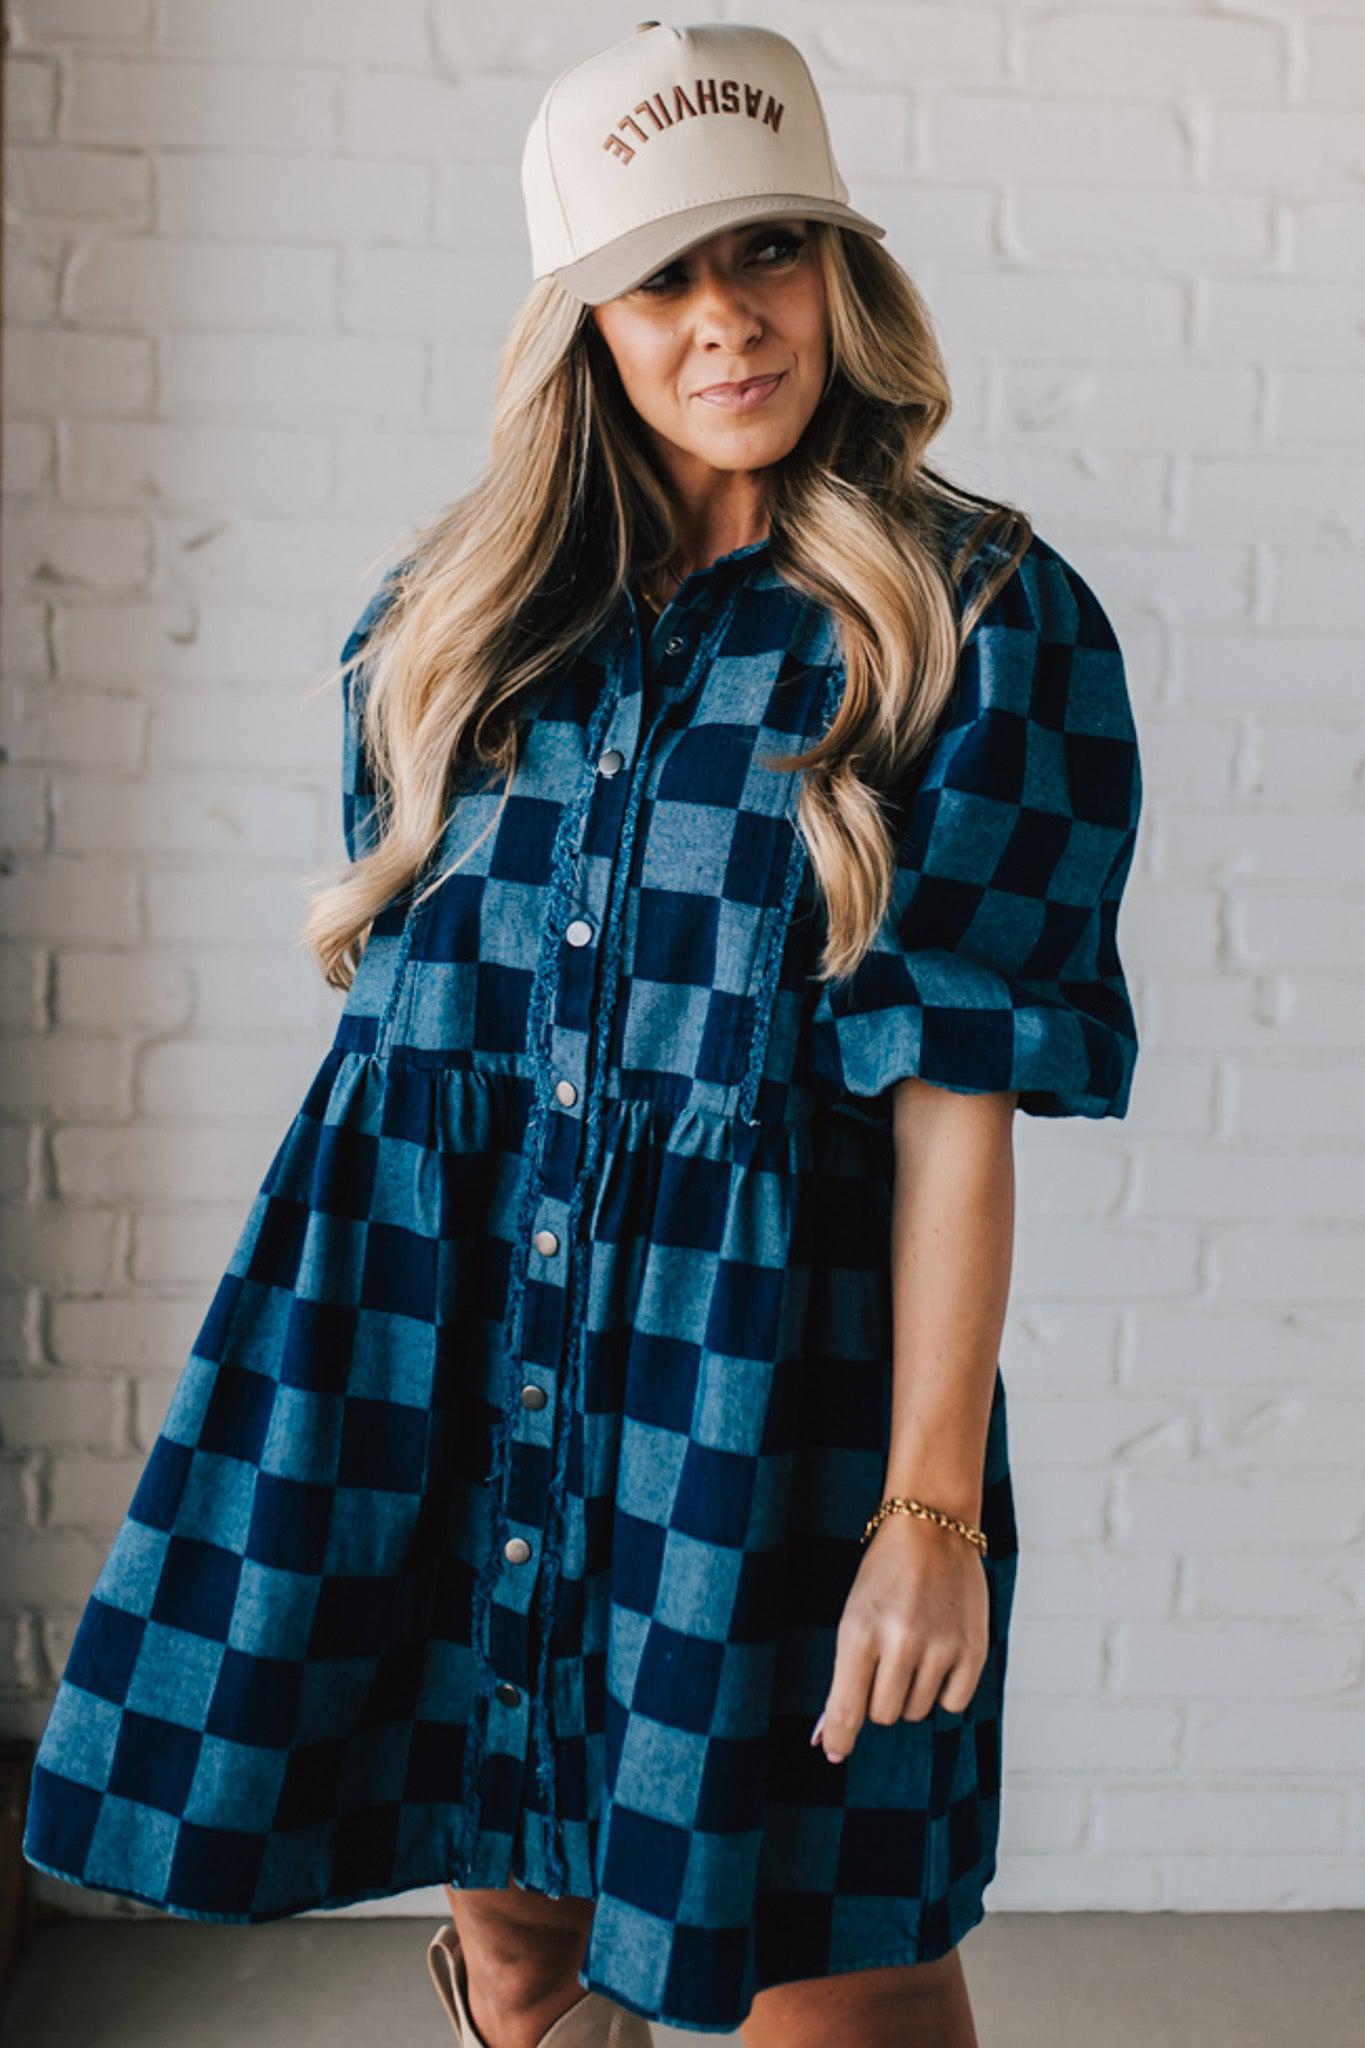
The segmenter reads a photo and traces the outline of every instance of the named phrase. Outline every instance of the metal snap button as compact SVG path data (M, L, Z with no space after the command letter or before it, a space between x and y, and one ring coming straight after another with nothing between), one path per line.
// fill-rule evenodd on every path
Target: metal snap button
M567 1079L560 1079L555 1085L555 1093L559 1102L566 1106L571 1106L577 1101L577 1090L575 1085Z
M566 926L565 936L568 943L573 946L580 947L587 944L592 936L592 927L586 919L576 918Z
M500 1703L510 1707L520 1705L521 1695L519 1689L509 1681L500 1681L496 1688L496 1696Z
M672 635L665 644L664 651L667 655L675 655L682 652L686 643L681 636Z
M531 1545L523 1537L515 1536L507 1541L504 1547L505 1555L509 1562L516 1564L525 1563L531 1556Z
M532 1383L528 1383L522 1387L520 1397L522 1405L526 1408L532 1410L540 1410L546 1405L547 1395L543 1389Z
M537 1250L547 1256L552 1256L559 1249L559 1240L555 1232L547 1228L543 1228L535 1233L534 1243Z
M620 750L613 747L604 751L599 758L598 764L599 772L605 776L611 776L617 773L624 763L624 756Z

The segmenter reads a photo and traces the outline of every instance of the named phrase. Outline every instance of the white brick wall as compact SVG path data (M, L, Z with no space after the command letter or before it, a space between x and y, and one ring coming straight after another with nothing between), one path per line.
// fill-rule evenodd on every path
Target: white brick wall
M1126 1124L1019 1124L1020 1226L1005 1357L1022 1547L1010 1681L1002 1858L991 1907L1305 1908L1365 1905L1365 1418L1359 1391L1365 1261L1365 738L1361 717L1365 439L1365 4L1354 0L1002 0L997 4L735 4L715 11L773 23L801 42L824 89L843 166L932 304L959 401L943 454L966 481L1016 497L1095 585L1122 634L1143 735L1148 809L1123 932L1144 1050ZM336 701L301 701L358 610L367 553L460 487L480 459L496 344L528 279L516 173L523 130L550 75L635 20L635 7L564 0L12 0L7 71L4 643L3 1272L0 1276L0 1713L36 1734L73 1628L267 1157L329 1035L336 1006L293 945L302 897L281 883L340 851Z

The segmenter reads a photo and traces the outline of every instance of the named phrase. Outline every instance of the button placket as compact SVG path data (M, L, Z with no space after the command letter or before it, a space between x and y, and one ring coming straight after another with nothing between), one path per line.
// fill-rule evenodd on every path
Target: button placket
M563 850L583 839L595 802L623 809L630 776L612 781L633 759L639 735L639 696L622 696L619 667L596 742L589 747L582 798L556 859L563 864L559 916L563 919L553 971L542 954L543 1041L550 1055L533 1128L528 1128L528 1178L522 1194L530 1209L522 1282L543 1292L535 1320L544 1360L545 1384L527 1377L528 1361L520 1366L518 1390L506 1414L505 1463L498 1478L503 1543L482 1569L505 1630L513 1613L527 1624L541 1589L541 1564L555 1572L552 1532L556 1478L550 1477L542 1525L528 1524L524 1484L520 1491L521 1533L507 1534L507 1508L516 1491L518 1445L533 1449L553 1467L563 1393L562 1366L570 1322L567 1303L577 1270L571 1255L571 1192L578 1184L587 1110L591 1033L563 1021L558 998L572 976L596 975L596 953L617 871L615 859L578 862L572 895L562 888L569 878ZM501 1674L493 1687L490 1712L530 1718L509 1728L498 1747L544 1746L549 1740L548 1707L537 1698L535 1673L524 1686ZM523 1327L519 1311L508 1325L508 1339L518 1355ZM554 1132L556 1120L576 1130L567 1149ZM618 834L609 827L602 837L612 847ZM616 662L628 660L628 649L617 649ZM553 1189L546 1187L547 1161L553 1174Z
M583 1375L587 1309L586 1252L576 1237L574 1219L602 1141L601 1112L620 960L622 912L644 774L641 757L663 712L657 711L646 729L641 648L639 641L621 648L619 660L634 664L633 688L621 690L617 713L623 743L589 755L592 777L582 831L601 805L599 841L610 852L579 871L579 888L563 933L561 957L567 967L569 949L584 961L602 947L602 959L593 964L593 996L579 1031L562 1030L575 1052L577 1128L565 1269L559 1277L564 1315L557 1325L554 1368L559 1405L551 1439L556 1472L550 1496L558 1504L553 1521L547 1518L543 1547L544 1571L535 1591L541 1619L539 1659L532 1690L535 1713L533 1733L540 1749L542 1782L553 1786L552 1731L548 1693L548 1654L561 1560L563 1498L562 1490L568 1443L568 1413ZM547 1822L551 1868L563 1879L564 1862L551 1789Z
M619 932L638 808L646 779L641 756L667 715L667 703L646 701L643 637L626 634L614 650L618 669L585 757L586 782L555 856L560 880L552 954L542 953L544 1044L550 1056L541 1082L524 1192L530 1211L523 1281L544 1291L536 1312L539 1363L544 1362L547 1386L524 1377L509 1416L508 1455L515 1460L519 1443L551 1452L544 1525L528 1523L524 1492L519 1509L524 1536L506 1534L496 1561L486 1561L504 1617L538 1604L542 1624L538 1661L524 1693L505 1677L494 1696L508 1713L530 1707L529 1739L539 1755L543 1783L552 1766L546 1659L560 1565L558 1550L568 1419L564 1409L584 1368L585 1267L575 1236L586 1171L601 1144L600 1114L621 941ZM684 682L708 630L703 617L701 632L671 632L663 644L657 678L671 697ZM502 1478L501 1510L505 1519L515 1480L510 1467ZM547 1820L552 1865L563 1853L555 1844L553 1798ZM559 1119L573 1124L574 1140L565 1147L554 1134ZM582 856L590 825L598 853ZM576 843L579 861L571 870L566 856Z
M609 844L615 839L614 822L624 800L622 785L611 785L633 756L639 735L639 701L632 695L619 700L604 738L608 743L589 755L585 768L588 790L582 828L585 834L598 804L612 804L603 839ZM601 861L584 861L580 855L578 886L563 933L563 944L571 950L572 972L586 973L600 934L611 875ZM552 1014L550 1033L550 1063L554 1078L551 1095L558 1112L574 1111L573 1121L581 1123L587 1079L585 1034L579 1029L564 1025Z
M584 1107L574 1168L575 1198L581 1200L602 1146L601 1112L620 960L622 909L643 779L640 755L648 741L645 734L622 760L631 766L623 787L610 789L610 815L619 820L620 830L607 836L611 858L594 865L593 888L601 897L591 938L605 948L590 1021L582 1039L584 1050ZM550 1487L557 1504L554 1541L547 1521L543 1574L537 1589L541 1624L539 1654L533 1688L537 1706L535 1731L541 1746L542 1781L548 1788L548 1855L552 1877L562 1884L567 1869L557 1816L549 1686L549 1648L561 1562L564 1471L567 1461L569 1411L577 1399L584 1372L587 1322L587 1252L576 1247L563 1282L565 1312L555 1355L561 1407L553 1444L557 1474ZM638 686L629 700L639 736L642 690ZM599 767L592 801L608 800Z
M565 1880L564 1846L558 1823L549 1655L560 1573L570 1416L584 1370L588 1267L580 1220L603 1143L602 1110L622 949L622 924L636 823L646 776L642 759L730 609L728 586L718 580L671 608L651 649L653 674L645 675L646 631L619 630L610 645L600 700L588 722L581 774L554 845L550 919L541 934L528 1019L528 1047L534 1047L535 1088L525 1134L525 1173L518 1192L518 1242L504 1323L507 1374L494 1461L496 1535L479 1568L474 1622L485 1651L503 1664L492 1672L489 1729L468 1748L473 1788L488 1743L498 1754L531 1755L546 1798L546 1851L551 1879ZM480 1838L472 1795L465 1839L471 1855ZM496 1838L517 1834L514 1813L491 1821ZM497 1883L501 1871L485 1853L482 1881ZM542 1626L533 1649L529 1632L538 1614Z
M566 1205L548 1195L542 1180L552 1117L565 1121L580 1095L582 1059L573 1034L556 1030L555 1000L564 940L547 929L537 965L528 1017L528 1044L553 1048L560 1086L542 1068L526 1125L524 1171L518 1194L519 1275L509 1277L502 1332L502 1352L510 1383L495 1431L489 1481L497 1536L479 1565L473 1597L473 1637L492 1664L484 1730L468 1742L464 1778L464 1830L453 1860L466 1871L482 1867L480 1815L487 1786L485 1759L494 1755L528 1756L539 1740L529 1631L553 1504L547 1493L540 1528L526 1523L529 1472L547 1487L557 1416L558 1377L552 1365L523 1358L528 1286L552 1302L565 1284ZM568 807L555 853L554 897L563 904L569 879L566 855L582 825L583 804ZM497 1833L515 1833L514 1816L497 1817ZM612 713L604 701L599 729L602 740ZM547 1361L558 1347L551 1334ZM548 1320L538 1306L537 1327ZM486 1881L499 1881L490 1865ZM533 1452L535 1465L523 1462Z

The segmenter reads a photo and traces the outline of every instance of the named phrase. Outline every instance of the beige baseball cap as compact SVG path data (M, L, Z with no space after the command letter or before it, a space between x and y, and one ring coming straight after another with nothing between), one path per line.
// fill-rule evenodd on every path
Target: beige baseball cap
M553 275L570 294L588 303L602 303L644 281L665 263L713 233L781 214L828 220L880 239L887 230L848 205L848 190L835 164L821 101L805 60L794 44L774 30L717 21L683 27L647 20L632 34L565 69L547 89L525 140L521 170L535 279Z

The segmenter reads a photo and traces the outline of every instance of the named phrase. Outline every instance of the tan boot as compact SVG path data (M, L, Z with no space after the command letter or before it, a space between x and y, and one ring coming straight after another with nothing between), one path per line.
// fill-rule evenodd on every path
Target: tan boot
M552 2024L541 2038L536 2048L653 2048L653 2036L647 2020L598 1991L587 1991ZM489 2048L472 2023L469 2011L467 1965L455 1925L448 1921L431 1940L427 1952L428 1965L441 2003L450 2019L459 2048Z

